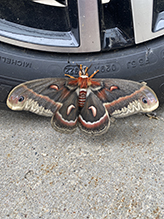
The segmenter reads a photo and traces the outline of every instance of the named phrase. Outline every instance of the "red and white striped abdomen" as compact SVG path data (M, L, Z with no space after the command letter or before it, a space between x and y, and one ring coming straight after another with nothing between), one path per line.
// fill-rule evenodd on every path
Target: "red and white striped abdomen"
M79 107L83 107L86 99L87 90L85 89L80 89L79 94L79 103L78 101Z

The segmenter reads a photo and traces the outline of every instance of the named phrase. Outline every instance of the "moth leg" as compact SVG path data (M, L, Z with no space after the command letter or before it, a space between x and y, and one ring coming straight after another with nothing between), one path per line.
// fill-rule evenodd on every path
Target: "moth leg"
M112 117L110 117L111 124L112 122L113 124L116 120L116 118Z
M73 79L74 79L76 78L68 74L65 74L65 76L67 76Z
M152 113L147 113L143 114L147 116L148 117L150 118L148 119L153 119L160 120L160 116L159 118L155 112L150 112Z
M95 71L89 78L93 78L95 74L99 72L99 70Z

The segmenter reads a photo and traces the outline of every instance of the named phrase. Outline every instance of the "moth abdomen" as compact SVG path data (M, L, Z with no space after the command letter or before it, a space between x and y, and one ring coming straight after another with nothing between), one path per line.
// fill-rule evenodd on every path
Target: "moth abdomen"
M78 103L79 107L83 108L81 107L83 107L86 100L87 91L83 89L84 90L80 90L79 94L79 98Z

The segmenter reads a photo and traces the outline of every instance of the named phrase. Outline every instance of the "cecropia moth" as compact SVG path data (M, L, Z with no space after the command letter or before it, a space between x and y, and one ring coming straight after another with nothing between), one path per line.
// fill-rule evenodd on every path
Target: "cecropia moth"
M119 118L124 117L141 112L146 113L153 111L158 107L159 103L157 96L144 82L140 83L128 80L116 79L111 78L109 79L96 79L92 77L99 71L95 71L91 76L88 76L88 67L83 67L80 64L79 71L79 78L74 78L73 76L67 75L70 78L46 78L29 81L16 86L10 93L7 100L8 107L13 110L23 110L30 111L37 114L45 116L52 117L51 122L52 126L54 129L63 133L70 133L74 131L77 125L83 131L88 134L100 135L106 132L110 125L110 117Z

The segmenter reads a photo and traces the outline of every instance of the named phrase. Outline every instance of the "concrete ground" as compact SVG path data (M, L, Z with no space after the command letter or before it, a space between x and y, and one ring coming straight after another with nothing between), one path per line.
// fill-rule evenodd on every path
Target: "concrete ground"
M107 133L100 137L89 137L85 135L78 130L71 135L61 134L54 131L50 125L50 118L40 117L31 113L0 110L0 164L1 168L0 175L0 218L4 219L17 219L21 218L36 219L61 219L83 218L94 219L103 219L107 218L118 219L136 219L140 218L147 219L157 219L164 218L164 120L160 120L150 119L143 115L136 115L123 119L119 119L114 122ZM164 105L156 111L158 116L164 118Z

